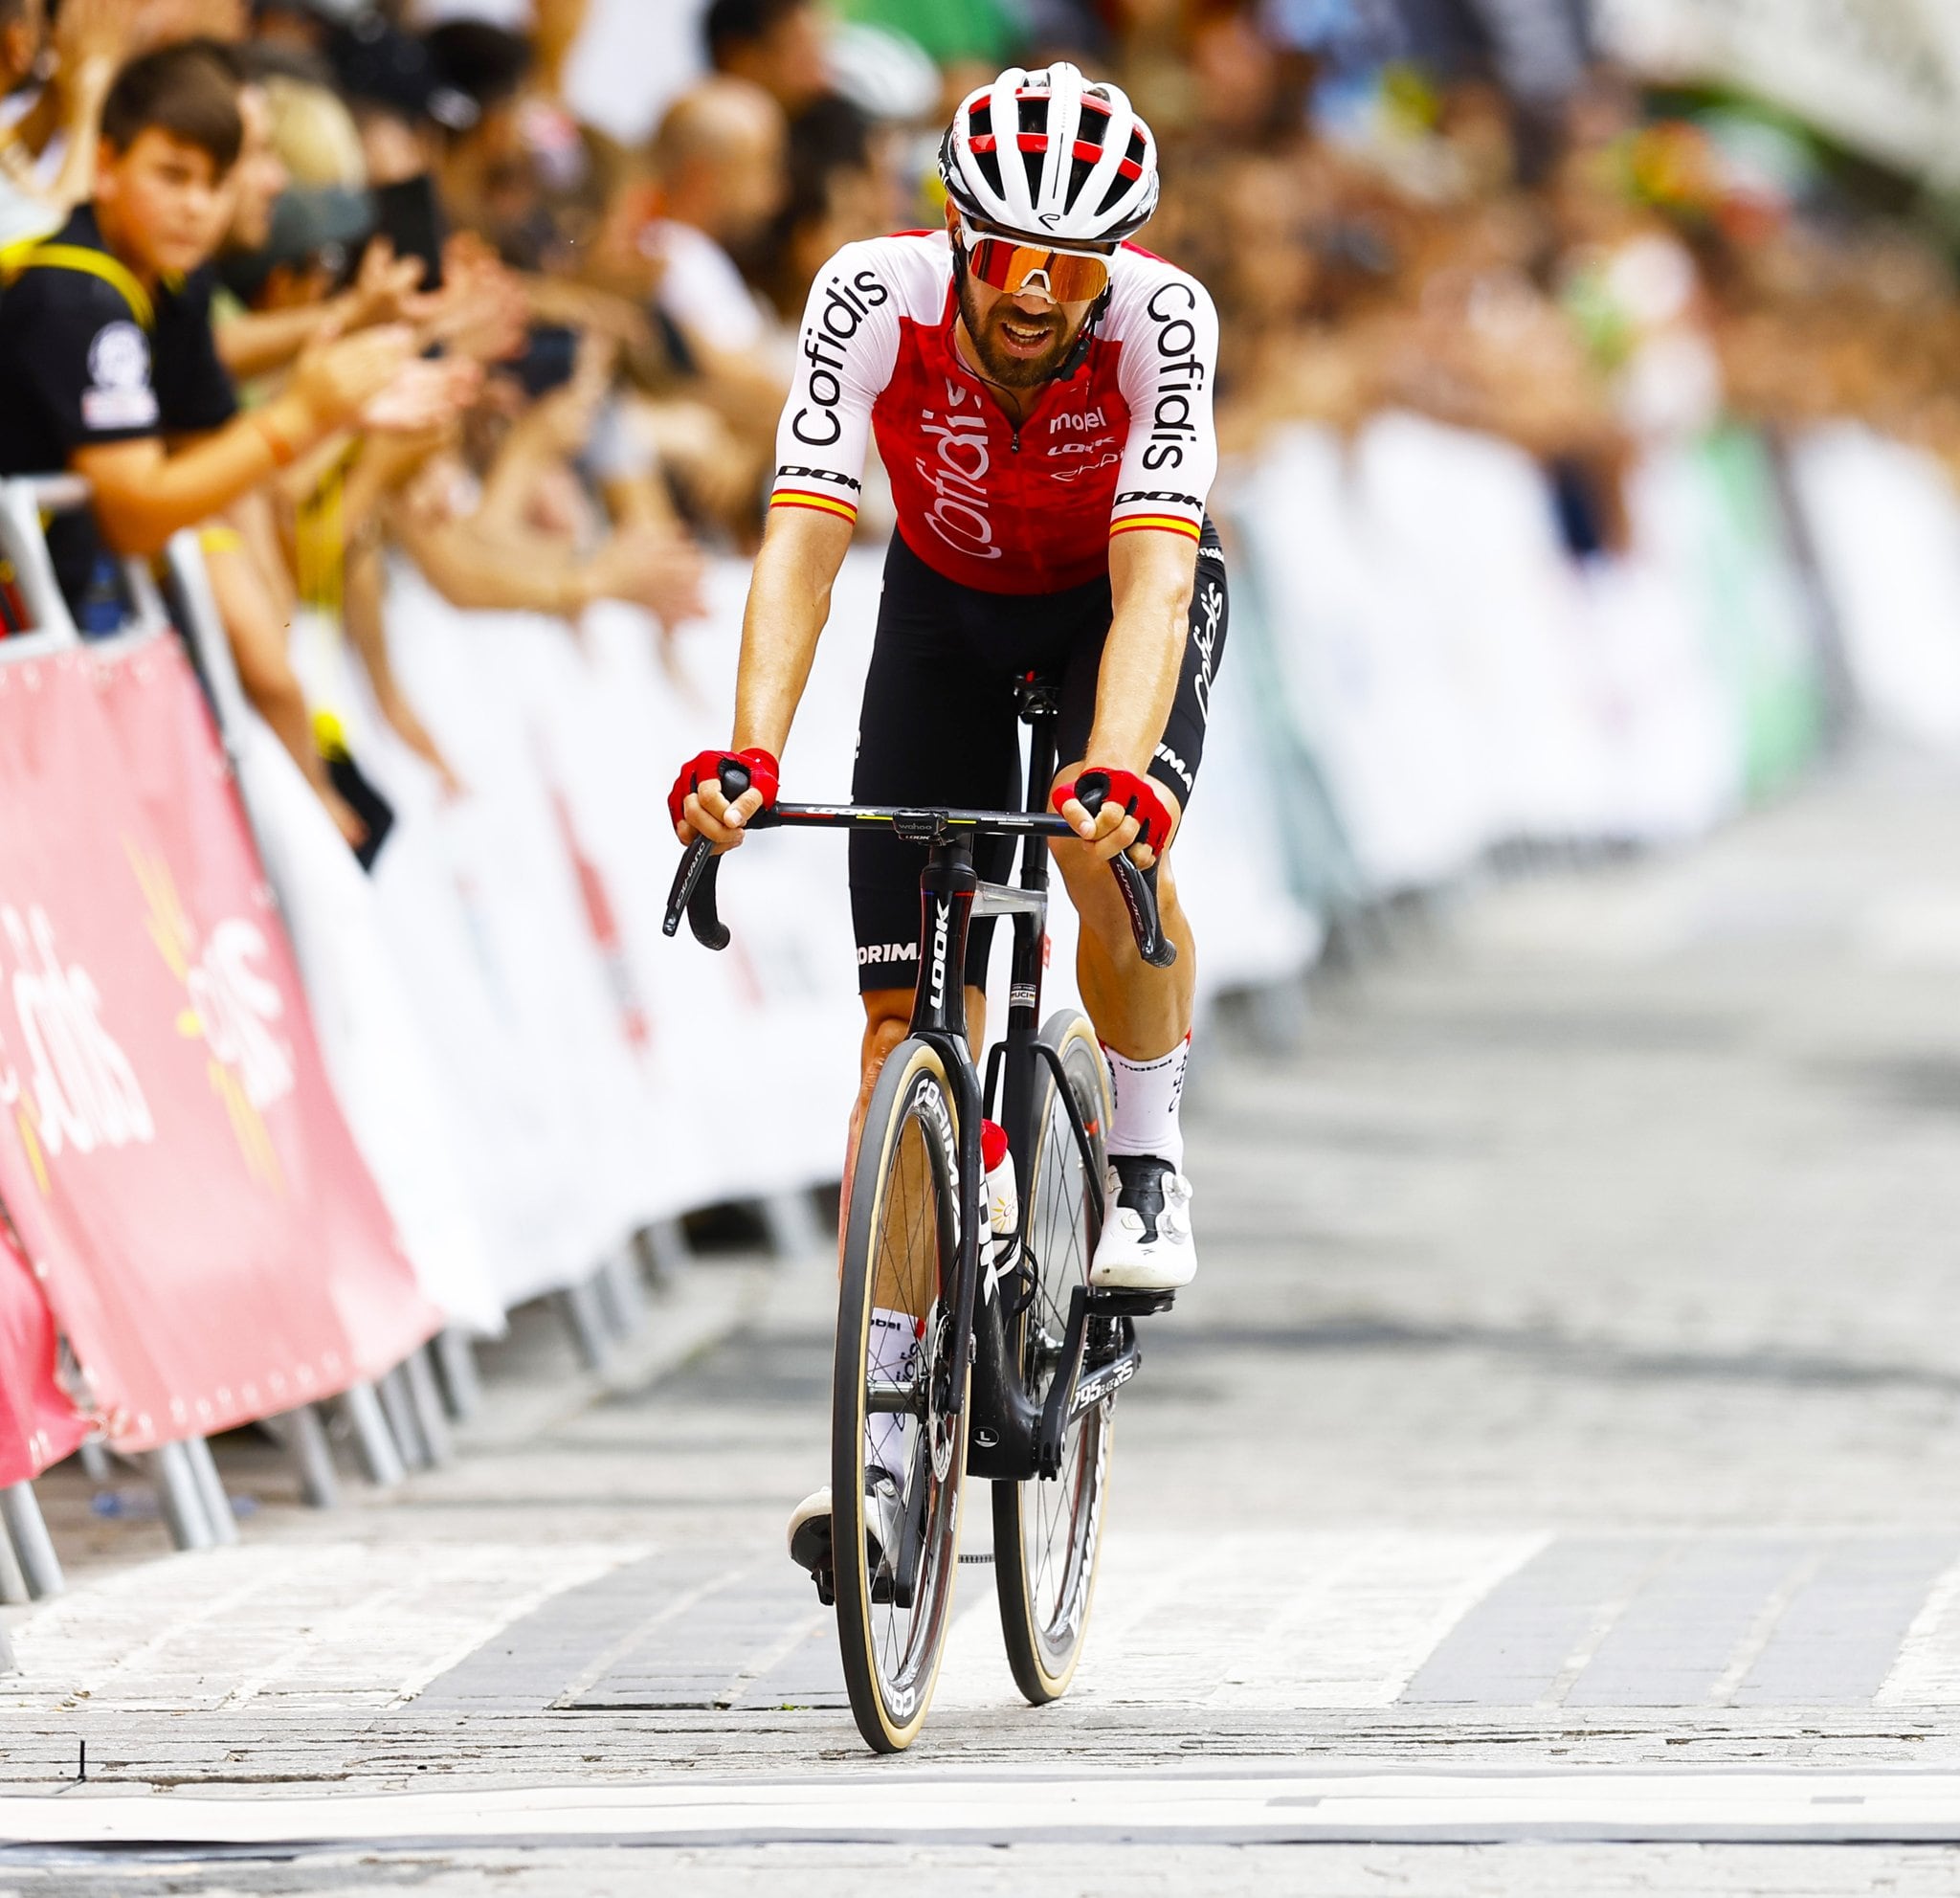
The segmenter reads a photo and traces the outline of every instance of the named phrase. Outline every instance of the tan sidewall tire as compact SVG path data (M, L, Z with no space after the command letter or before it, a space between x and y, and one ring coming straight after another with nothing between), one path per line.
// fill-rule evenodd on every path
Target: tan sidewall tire
M1023 1484L996 1482L992 1486L996 1583L1009 1659L1017 1685L1029 1703L1039 1706L1059 1698L1068 1688L1080 1663L1092 1612L1102 1544L1102 1518L1106 1515L1110 1447L1113 1435L1113 1416L1103 1418L1102 1493L1097 1500L1099 1522L1084 1591L1078 1634L1064 1668L1050 1670L1036 1627L1024 1530ZM1091 1023L1076 1010L1052 1014L1040 1034L1066 1063L1070 1043L1082 1041L1092 1056L1102 1092L1098 1133L1105 1131L1113 1109L1106 1063ZM1047 1105L1057 1083L1044 1062L1038 1088L1036 1128L1046 1128Z
M833 1388L833 1547L840 1648L854 1714L865 1742L880 1753L902 1751L915 1739L930 1706L951 1617L951 1597L957 1574L958 1522L957 1493L935 1651L908 1713L897 1718L888 1705L876 1662L871 1595L863 1572L863 1462L867 1342L874 1293L873 1245L881 1226L892 1158L911 1116L902 1111L922 1072L934 1076L957 1137L956 1098L945 1065L929 1044L909 1038L887 1060L867 1112L852 1181L851 1214L843 1258ZM968 1414L963 1401L948 1483L956 1489L964 1481ZM951 1181L937 1181L940 1190L955 1190Z

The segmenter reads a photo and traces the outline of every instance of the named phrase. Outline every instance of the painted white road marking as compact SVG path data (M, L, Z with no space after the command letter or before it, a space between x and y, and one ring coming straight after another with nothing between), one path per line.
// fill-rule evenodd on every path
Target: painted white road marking
M121 1794L0 1799L0 1842L19 1845L259 1845L433 1842L466 1839L478 1844L577 1839L628 1842L742 1843L760 1840L1010 1842L1028 1839L1385 1841L1690 1840L1731 1842L1960 1841L1960 1773L1812 1774L1672 1770L1663 1772L1257 1774L1209 1776L1136 1774L1094 1777L894 1775L888 1771L766 1782L682 1782L635 1788L523 1788L388 1796L346 1794L242 1799Z
M1548 1535L1431 1532L1391 1528L1351 1531L1178 1536L1124 1529L1109 1539L1099 1576L1085 1656L1069 1696L1072 1703L1098 1706L1176 1703L1258 1709L1376 1708L1395 1702L1416 1670L1467 1611L1547 1544ZM993 1707L1012 1694L989 1571L972 1567L961 1576L961 1608L935 1699L935 1708Z
M34 1615L13 1637L21 1676L0 1685L0 1708L31 1712L81 1697L98 1709L192 1711L241 1706L262 1695L318 1696L385 1707L405 1698L543 1601L644 1553L644 1544L555 1542L548 1548L472 1541L451 1544L291 1544L280 1547L241 1546L177 1557L167 1569L140 1565L86 1581Z
M1882 1706L1960 1706L1960 1563L1955 1563L1941 1575L1910 1627L1899 1655L1876 1700Z

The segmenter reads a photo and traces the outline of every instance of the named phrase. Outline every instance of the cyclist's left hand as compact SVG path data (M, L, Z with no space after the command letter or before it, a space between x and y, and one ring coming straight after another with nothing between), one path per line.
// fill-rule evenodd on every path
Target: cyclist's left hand
M1072 827L1094 860L1106 861L1125 852L1139 868L1149 869L1175 828L1180 815L1172 796L1154 781L1082 761L1058 773L1051 803ZM1112 791L1093 816L1072 793L1078 778L1094 770L1112 777ZM1151 819L1157 847L1145 838L1146 816Z

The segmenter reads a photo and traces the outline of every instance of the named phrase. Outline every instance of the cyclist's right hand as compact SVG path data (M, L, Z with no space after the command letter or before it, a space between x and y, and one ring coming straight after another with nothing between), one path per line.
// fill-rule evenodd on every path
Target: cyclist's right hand
M668 808L678 837L685 845L703 836L723 850L742 843L746 824L757 812L774 806L780 770L774 756L759 747L737 752L707 749L684 764L669 795ZM731 766L747 777L749 787L730 801L720 781L724 766Z

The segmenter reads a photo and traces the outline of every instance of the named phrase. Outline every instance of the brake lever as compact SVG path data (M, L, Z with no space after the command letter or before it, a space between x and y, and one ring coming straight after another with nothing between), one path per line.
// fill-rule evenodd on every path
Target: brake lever
M1139 953L1147 965L1161 970L1172 967L1177 959L1177 947L1164 934L1157 887L1157 867L1154 862L1147 870L1137 865L1122 853L1111 863L1126 908Z
M1124 902L1139 953L1147 965L1162 970L1173 966L1177 958L1177 947L1165 936L1162 925L1156 862L1147 870L1134 863L1125 852L1119 852L1109 862ZM1093 818L1106 799L1106 789L1094 783L1078 780L1075 796ZM1096 775L1084 772L1084 781Z
M664 937L676 936L683 911L698 942L713 951L725 949L732 937L718 915L717 891L720 859L711 839L699 836L687 847L671 886L662 927ZM731 762L724 764L718 774L724 794L731 802L750 788L750 775L745 768Z

